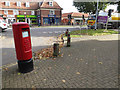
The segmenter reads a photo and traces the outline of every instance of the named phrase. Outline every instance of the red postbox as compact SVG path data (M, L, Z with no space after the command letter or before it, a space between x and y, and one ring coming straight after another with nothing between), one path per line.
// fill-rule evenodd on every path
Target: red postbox
M18 65L19 71L23 73L28 72L33 70L33 66L32 53L31 40L30 33L30 29L28 24L23 22L19 22L21 23L15 23L12 25L13 29L14 41L15 42L16 54L18 61Z

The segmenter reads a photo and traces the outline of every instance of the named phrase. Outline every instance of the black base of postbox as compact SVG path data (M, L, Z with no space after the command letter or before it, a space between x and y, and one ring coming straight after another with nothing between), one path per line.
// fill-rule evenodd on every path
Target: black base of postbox
M71 46L70 42L67 42L67 47L70 47Z
M65 47L70 47L72 45L68 45Z
M32 71L33 71L34 67L33 66L33 60L31 59L29 60L25 60L23 61L19 60L18 63L18 69L20 73L26 73Z

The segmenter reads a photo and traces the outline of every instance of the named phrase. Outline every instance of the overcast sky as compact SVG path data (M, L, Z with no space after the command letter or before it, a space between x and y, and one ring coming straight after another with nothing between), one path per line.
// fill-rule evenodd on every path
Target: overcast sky
M73 0L53 0L55 1L63 8L62 13L77 12L79 12L77 10L73 5Z
M76 12L78 12L78 11L73 5L73 0L53 0L55 1L63 8L62 13ZM117 6L113 5L109 7L108 6L107 10L110 9L115 9L115 12L117 10Z

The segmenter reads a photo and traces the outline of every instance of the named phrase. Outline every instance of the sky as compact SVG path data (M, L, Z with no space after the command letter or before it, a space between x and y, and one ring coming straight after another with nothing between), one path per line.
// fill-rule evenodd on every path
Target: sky
M53 0L55 1L63 8L62 13L77 12L79 11L73 6L73 0Z
M73 5L73 0L53 0L55 1L63 8L62 13L76 12L78 12L78 11ZM111 9L115 9L115 12L117 10L117 6L113 5L109 6L106 10Z

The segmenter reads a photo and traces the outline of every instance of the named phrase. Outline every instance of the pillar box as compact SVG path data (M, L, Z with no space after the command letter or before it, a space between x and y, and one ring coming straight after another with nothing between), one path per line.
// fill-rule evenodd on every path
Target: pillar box
M24 73L25 73L29 72L33 70L33 66L32 53L31 40L30 33L30 29L28 24L23 22L19 22L21 23L15 23L12 25L13 31L14 40L16 52L16 54L18 61L18 66L19 72Z

